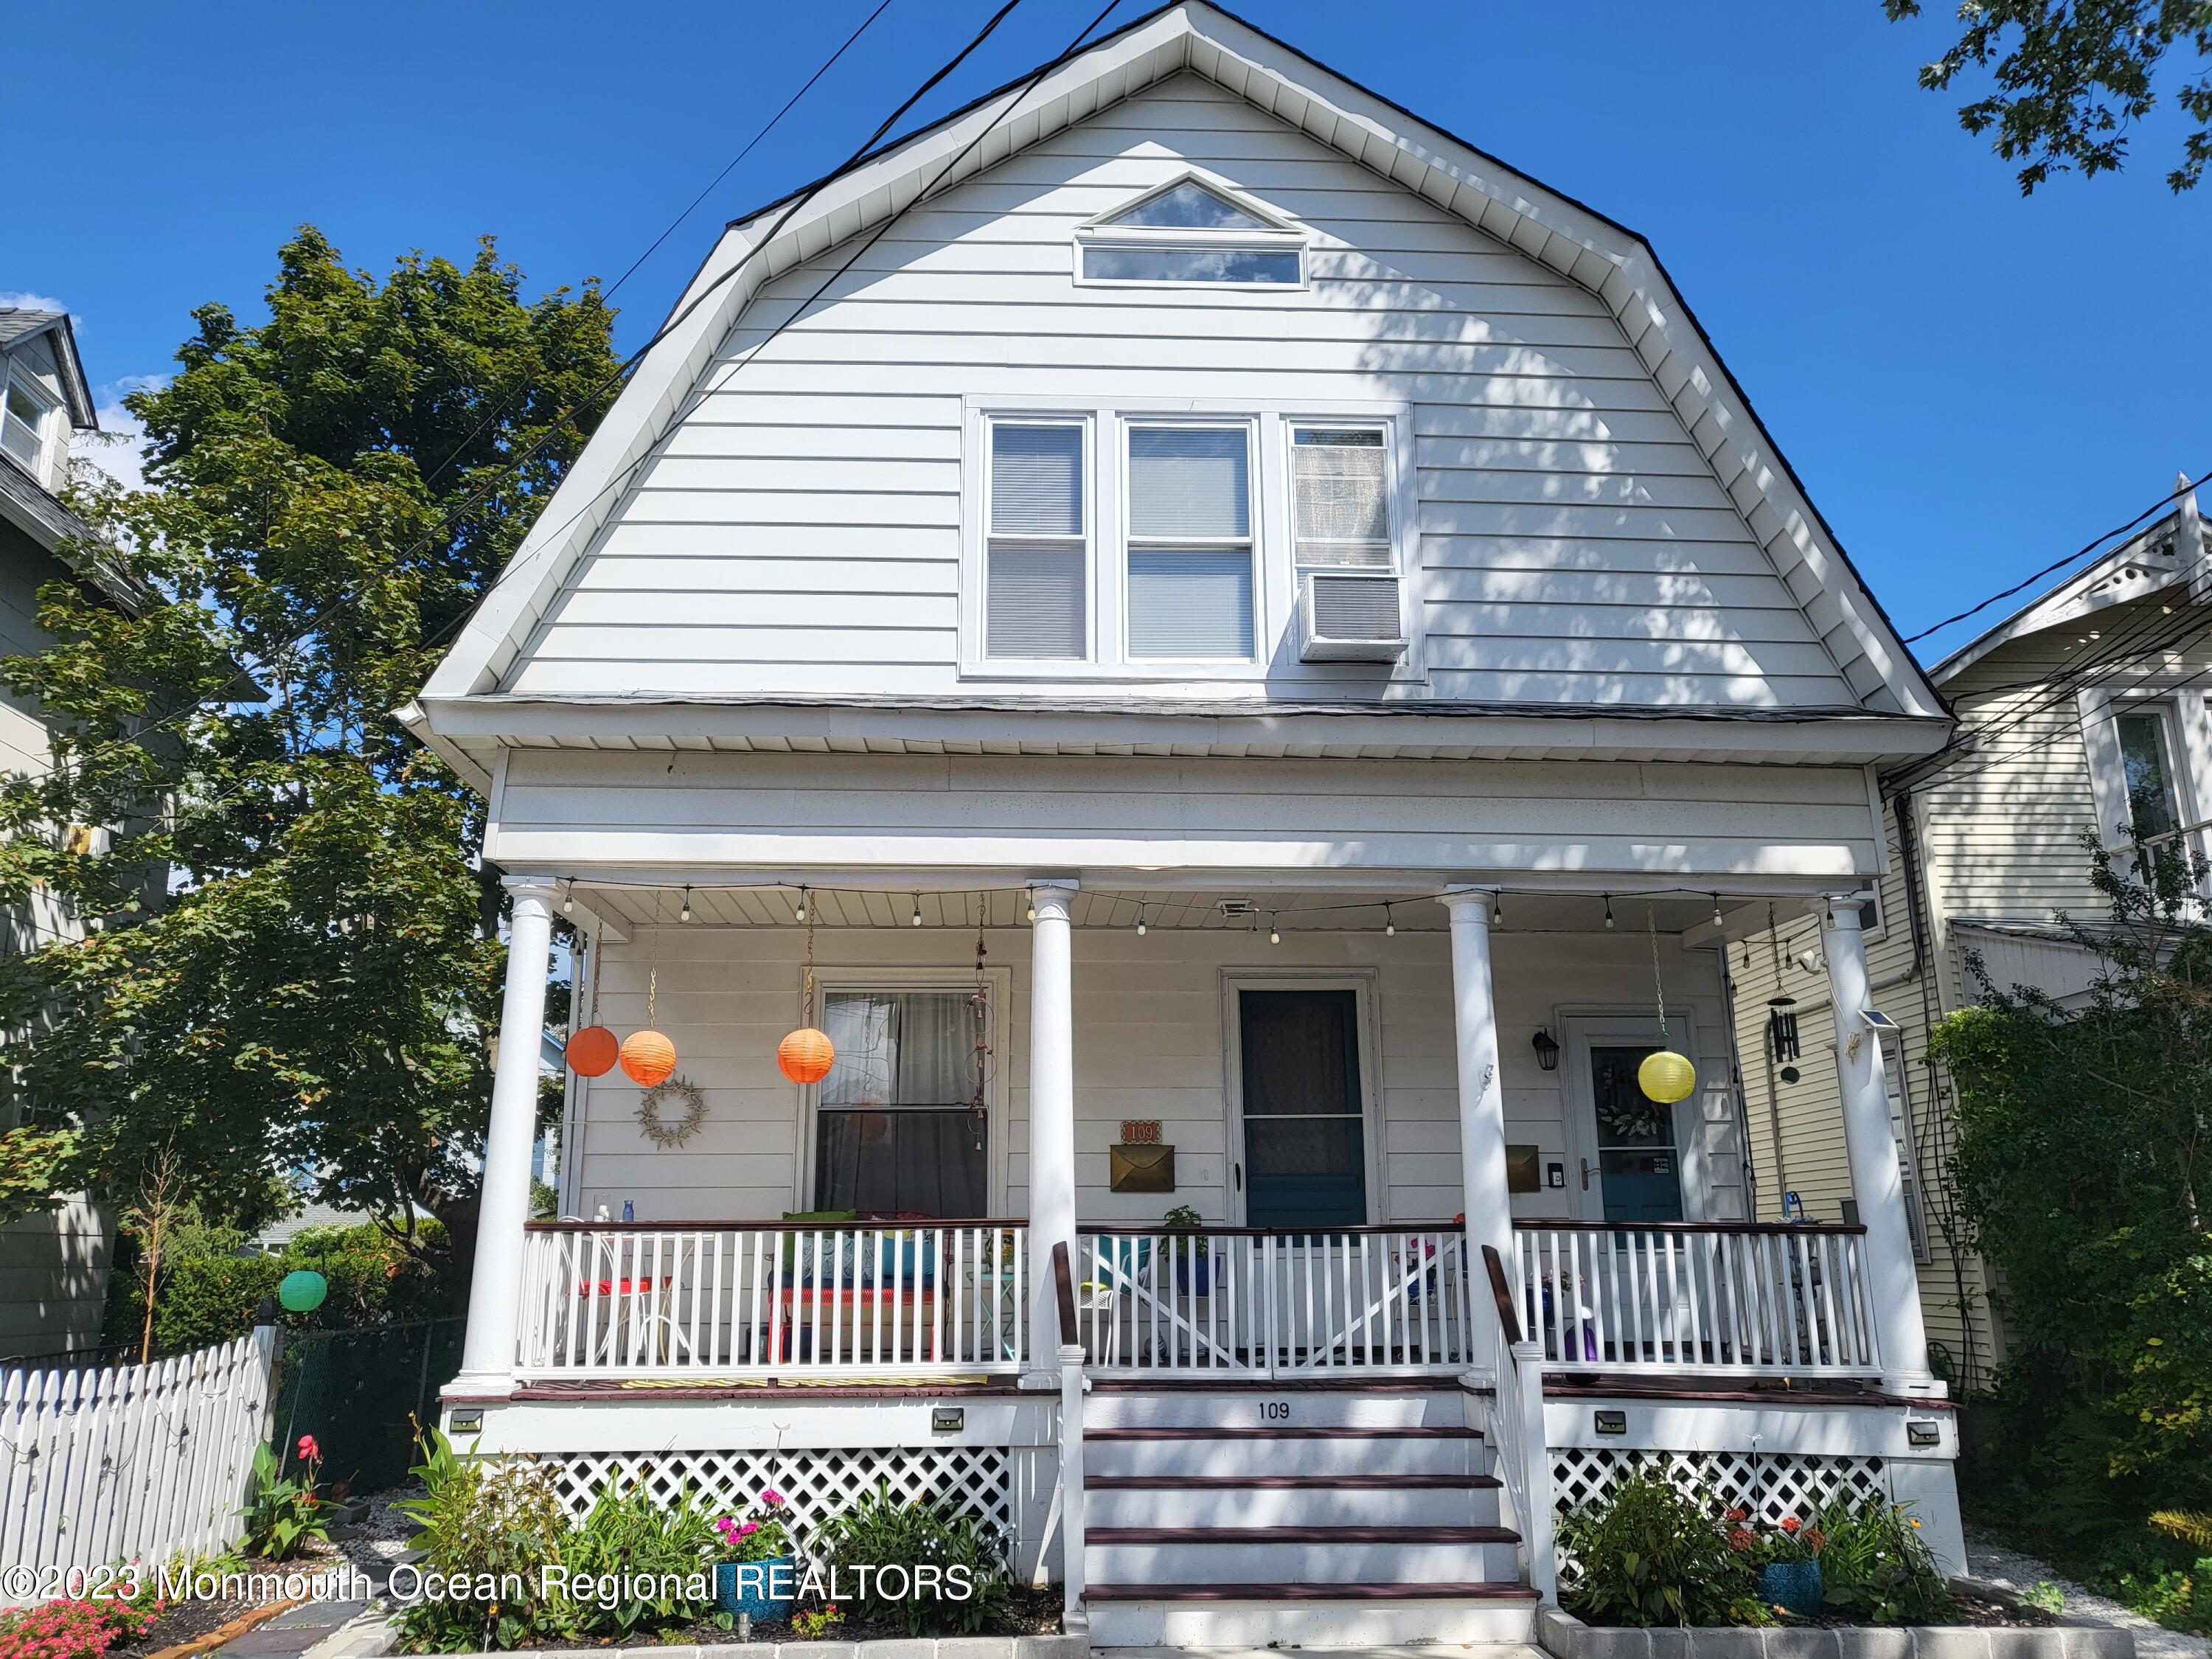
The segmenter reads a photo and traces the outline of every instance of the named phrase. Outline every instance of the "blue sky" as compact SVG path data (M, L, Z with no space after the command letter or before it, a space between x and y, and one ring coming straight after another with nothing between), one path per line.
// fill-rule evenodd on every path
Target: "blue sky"
M1887 25L1877 0L1437 4L1348 7L1311 0L1243 0L1253 21L1650 237L1857 563L1908 633L2006 584L2150 504L2182 470L2212 471L2212 337L2204 304L2212 264L2212 183L2177 199L2161 180L2178 144L2172 122L2156 118L2136 137L2138 161L2119 178L2063 179L2023 201L2007 167L1955 126L1953 97L1919 91L1915 70L1945 43L1942 0L1917 25ZM850 0L793 5L660 3L623 10L576 0L397 0L347 8L222 0L196 9L129 0L120 6L28 8L9 22L13 76L0 114L7 154L42 157L44 187L11 191L0 290L58 298L77 314L90 375L108 389L166 369L193 306L217 298L251 316L290 228L312 220L356 264L379 270L410 246L464 258L487 231L538 287L619 275L873 5ZM617 295L629 344L647 336L721 221L837 161L994 8L990 0L895 0L882 21ZM1001 82L1060 47L1099 0L1028 0L934 107Z

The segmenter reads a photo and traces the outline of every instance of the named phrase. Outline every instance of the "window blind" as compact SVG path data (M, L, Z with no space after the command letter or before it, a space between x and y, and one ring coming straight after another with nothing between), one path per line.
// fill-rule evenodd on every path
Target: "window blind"
M1249 534L1249 443L1246 428L1138 427L1129 431L1128 489L1131 537L1137 539L1246 538Z
M1382 431L1374 429L1297 428L1291 447L1296 561L1302 567L1387 568L1392 563L1388 489L1388 457Z
M1128 629L1130 654L1138 658L1211 659L1248 659L1254 655L1252 558L1249 550L1131 550L1128 558Z
M988 548L985 586L985 653L992 658L1079 659L1086 654L1087 525L1084 494L1084 428L1081 424L994 422L991 430Z

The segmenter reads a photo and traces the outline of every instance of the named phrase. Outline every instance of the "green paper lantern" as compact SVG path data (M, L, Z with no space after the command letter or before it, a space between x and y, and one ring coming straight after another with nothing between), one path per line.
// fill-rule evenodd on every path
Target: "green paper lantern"
M311 1270L301 1269L289 1273L281 1280L277 1289L278 1299L284 1309L297 1313L311 1313L323 1304L328 1292L328 1282L323 1275Z

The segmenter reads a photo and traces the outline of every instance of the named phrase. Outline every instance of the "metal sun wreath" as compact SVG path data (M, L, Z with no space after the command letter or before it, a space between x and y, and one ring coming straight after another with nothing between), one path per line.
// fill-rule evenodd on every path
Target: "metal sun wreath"
M706 1104L702 1089L684 1078L669 1078L645 1091L635 1113L646 1137L664 1150L683 1146L700 1129L706 1114Z

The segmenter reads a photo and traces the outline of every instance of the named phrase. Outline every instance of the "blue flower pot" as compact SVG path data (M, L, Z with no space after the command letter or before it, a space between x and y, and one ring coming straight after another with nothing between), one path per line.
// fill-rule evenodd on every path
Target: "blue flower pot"
M720 1563L716 1569L717 1601L720 1609L733 1615L746 1614L756 1623L787 1620L797 1596L799 1577L796 1559L787 1556L742 1563Z
M1770 1564L1763 1569L1760 1578L1761 1595L1769 1603L1780 1606L1795 1615L1808 1619L1818 1616L1823 1607L1823 1580L1818 1559Z

